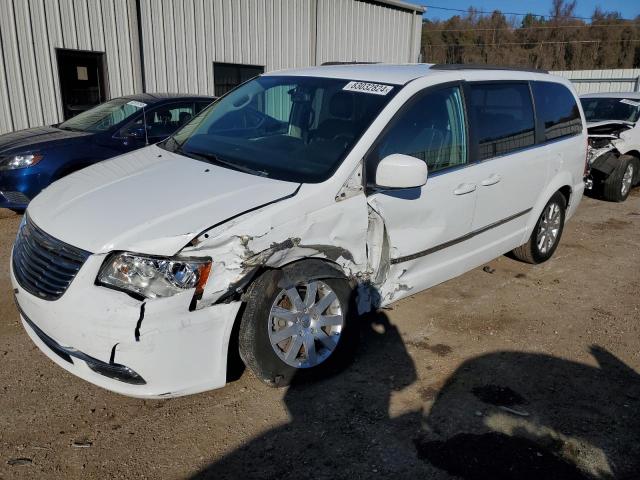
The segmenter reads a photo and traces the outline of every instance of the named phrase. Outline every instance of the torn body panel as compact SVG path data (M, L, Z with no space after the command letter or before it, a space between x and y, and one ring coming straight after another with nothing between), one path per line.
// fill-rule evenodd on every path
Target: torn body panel
M321 258L340 266L346 277L360 279L367 275L366 241L368 228L366 199L362 192L337 202L333 199L328 205L312 208L318 203L313 186L304 185L296 197L295 208L292 201L285 200L260 211L260 216L254 212L200 235L179 253L186 256L210 256L213 260L211 275L197 309L212 304L227 296L230 287L235 288L242 285L242 279L255 274L256 268L278 268L304 258Z
M588 140L589 144L588 153L588 162L591 173L600 178L606 178L615 170L619 163L618 158L622 155L637 151L640 146L640 131L634 123L622 121L603 121L588 124Z

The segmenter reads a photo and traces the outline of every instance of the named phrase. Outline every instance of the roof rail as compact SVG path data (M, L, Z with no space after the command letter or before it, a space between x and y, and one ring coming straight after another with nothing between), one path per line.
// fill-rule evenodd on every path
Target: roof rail
M378 64L381 62L371 62L349 61L330 61L328 62L324 62L320 65L322 66L326 66L347 65L363 65L374 64Z
M434 70L494 70L517 71L537 73L548 73L547 70L538 69L522 67L506 66L483 64L433 64L430 68Z

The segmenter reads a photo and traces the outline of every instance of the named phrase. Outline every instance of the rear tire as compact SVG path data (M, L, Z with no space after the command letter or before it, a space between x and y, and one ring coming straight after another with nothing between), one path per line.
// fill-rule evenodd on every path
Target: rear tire
M532 264L538 264L546 261L552 257L560 241L563 231L567 204L564 195L557 191L551 198L545 206L539 218L527 243L518 247L512 251L513 256L524 262Z
M259 379L271 386L277 387L289 385L293 379L299 380L326 376L342 370L352 359L356 344L357 336L353 312L352 289L346 278L317 278L317 263L311 261L305 269L305 262L300 262L296 267L267 271L256 280L246 295L246 307L242 316L239 331L239 353L243 361Z
M633 182L633 186L639 186L640 184L640 160L636 157L632 157L632 159L631 163L632 163L634 167L635 177Z
M637 168L638 163L634 157L629 155L620 155L618 165L610 175L603 181L603 199L614 202L622 202L626 200L634 183L634 179L637 178L638 173Z

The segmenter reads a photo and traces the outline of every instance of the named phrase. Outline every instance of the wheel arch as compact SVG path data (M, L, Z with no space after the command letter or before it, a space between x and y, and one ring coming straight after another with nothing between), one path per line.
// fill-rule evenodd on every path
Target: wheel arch
M557 175L547 186L543 192L538 198L531 210L527 222L525 234L523 238L523 243L527 240L533 231L539 217L548 201L555 193L560 192L567 202L567 210L573 199L573 183L571 175L567 172L562 172Z
M640 183L640 151L636 150L629 150L631 151L625 153L625 155L627 155L631 156L635 158L635 164L636 170L634 174L633 185L636 185Z
M558 190L564 197L566 201L566 207L568 208L570 204L573 190L572 189L569 185L565 185L561 187Z
M240 325L246 305L243 295L256 285L256 280L266 272L277 270L284 271L286 280L286 273L297 271L303 267L310 270L308 280L318 280L330 278L336 278L346 280L350 283L351 287L355 289L355 283L346 273L339 263L327 258L305 257L294 259L276 266L262 265L252 270L247 276L249 277L242 288L242 292L236 291L231 296L223 295L222 299L227 301L234 298L242 303L234 319L227 345L227 361L226 365L227 375L227 382L239 379L244 370L245 366L239 354L239 335Z
M629 155L634 157L639 160L640 160L640 151L633 149L623 153L625 155Z

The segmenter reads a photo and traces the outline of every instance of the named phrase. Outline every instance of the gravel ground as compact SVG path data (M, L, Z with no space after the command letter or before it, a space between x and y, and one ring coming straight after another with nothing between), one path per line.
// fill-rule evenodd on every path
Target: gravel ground
M356 362L342 374L320 382L283 389L269 389L247 372L220 390L178 399L147 401L126 398L97 388L61 370L36 349L20 326L12 298L7 266L10 249L20 216L0 210L0 313L0 479L45 478L213 478L321 478L540 479L640 478L640 188L622 205L586 198L567 228L553 260L535 267L502 257L462 276L365 318L364 332Z

